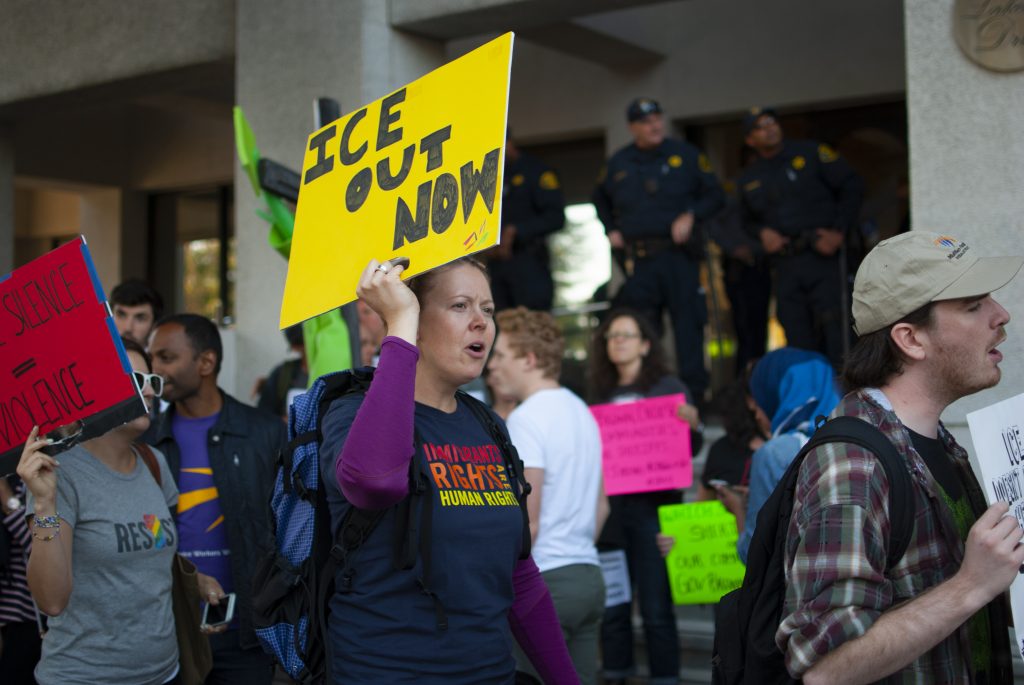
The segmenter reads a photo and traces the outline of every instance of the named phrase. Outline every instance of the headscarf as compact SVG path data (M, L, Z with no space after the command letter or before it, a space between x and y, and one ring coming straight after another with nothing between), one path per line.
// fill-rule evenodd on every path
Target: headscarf
M772 436L798 429L809 434L815 418L820 415L829 415L839 401L840 396L836 388L833 370L827 358L816 352L787 347L769 353L756 363L750 381L751 394L757 404L771 420Z

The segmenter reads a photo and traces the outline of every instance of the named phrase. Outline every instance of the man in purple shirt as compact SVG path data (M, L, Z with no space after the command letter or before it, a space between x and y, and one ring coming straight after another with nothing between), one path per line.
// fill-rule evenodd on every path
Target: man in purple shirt
M173 404L158 419L146 440L163 451L180 491L176 517L180 540L178 552L192 560L201 571L217 579L223 591L208 599L215 604L228 593L236 593L235 617L226 629L211 633L214 664L206 685L270 683L273 674L272 659L261 651L251 625L251 580L256 561L271 549L268 504L274 478L276 457L287 441L281 419L241 403L218 388L216 379L222 362L222 345L216 326L207 318L193 314L179 314L162 319L154 329L149 345L154 371L165 378L164 399Z

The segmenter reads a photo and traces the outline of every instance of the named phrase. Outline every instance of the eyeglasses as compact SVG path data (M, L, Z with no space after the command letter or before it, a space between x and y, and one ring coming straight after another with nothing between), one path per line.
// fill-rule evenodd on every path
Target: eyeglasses
M83 420L79 420L58 428L48 433L46 437L51 440L50 444L43 447L40 451L51 456L55 456L61 452L66 450L77 444L84 434L85 425Z
M152 388L153 392L156 397L161 397L164 387L164 380L161 375L156 374L133 371L133 378L137 388L141 393L147 383Z
M620 339L627 340L640 338L642 337L641 333L616 331L616 332L609 331L604 334L604 338L609 341Z
M753 130L762 130L769 127L777 124L777 120L770 116L762 116L752 127Z

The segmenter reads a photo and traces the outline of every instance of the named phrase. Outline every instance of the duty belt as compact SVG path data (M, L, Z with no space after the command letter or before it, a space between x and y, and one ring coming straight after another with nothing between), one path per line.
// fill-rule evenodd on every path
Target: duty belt
M651 257L667 250L676 249L681 249L669 238L647 238L628 240L624 249L625 257L625 270L628 277L633 275L636 260Z
M817 238L816 232L813 230L808 231L804 231L794 237L790 237L790 241L776 254L779 257L793 257L812 249Z

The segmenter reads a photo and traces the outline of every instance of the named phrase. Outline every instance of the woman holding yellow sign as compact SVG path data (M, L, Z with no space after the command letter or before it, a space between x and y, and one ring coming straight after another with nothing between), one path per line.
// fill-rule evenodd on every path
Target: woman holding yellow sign
M321 468L335 532L353 509L385 512L357 550L349 577L335 577L337 590L331 599L328 635L332 681L349 685L443 681L449 685L512 684L516 667L510 649L513 634L547 683L578 683L548 591L526 550L530 534L521 507L521 468L506 455L511 451L502 420L457 390L482 372L495 336L492 297L485 269L473 259L461 259L403 284L403 266L371 261L360 278L357 294L385 320L387 328L378 366L367 392L348 394L333 402L322 421ZM402 539L415 546L415 561L406 568L396 563ZM405 515L414 534L406 538L401 532Z

